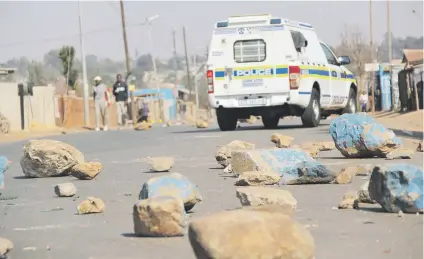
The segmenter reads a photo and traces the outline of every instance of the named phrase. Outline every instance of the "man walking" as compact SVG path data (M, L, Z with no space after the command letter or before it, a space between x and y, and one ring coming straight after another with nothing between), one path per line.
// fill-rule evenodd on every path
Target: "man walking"
M113 86L113 93L115 97L116 102L117 114L118 127L121 128L125 124L126 120L126 115L127 111L126 109L126 105L128 98L128 87L127 83L122 80L122 76L123 75L119 74L116 76L116 80L117 80Z
M96 126L95 130L98 131L100 130L100 116L102 117L103 123L103 130L106 131L108 130L108 112L107 114L108 103L107 96L108 98L107 88L105 84L101 83L101 77L97 76L94 79L93 96L94 100L95 114L95 118Z

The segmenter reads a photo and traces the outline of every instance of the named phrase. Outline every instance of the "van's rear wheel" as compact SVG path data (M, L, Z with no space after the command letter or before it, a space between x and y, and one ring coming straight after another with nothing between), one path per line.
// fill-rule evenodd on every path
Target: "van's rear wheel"
M278 126L280 118L279 116L262 116L262 120L263 124L266 129L276 129Z
M237 117L232 115L229 111L223 108L220 108L216 110L218 124L221 131L232 131L236 129L237 125Z
M304 127L315 127L319 126L320 121L321 117L320 110L321 112L320 101L320 96L319 92L315 89L312 89L311 95L310 102L307 108L306 107L303 114L301 117L302 122Z
M356 113L357 109L356 98L356 94L355 90L351 88L349 94L348 101L345 108L343 109L343 113Z

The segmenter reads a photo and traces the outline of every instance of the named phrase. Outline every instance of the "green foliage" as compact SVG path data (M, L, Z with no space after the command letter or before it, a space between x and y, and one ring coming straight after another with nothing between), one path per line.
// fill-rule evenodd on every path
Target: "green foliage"
M59 53L59 57L62 63L62 71L61 71L63 76L68 79L67 85L68 84L74 91L75 89L75 84L78 78L78 71L74 69L73 69L75 54L75 50L73 46L64 46L60 49Z

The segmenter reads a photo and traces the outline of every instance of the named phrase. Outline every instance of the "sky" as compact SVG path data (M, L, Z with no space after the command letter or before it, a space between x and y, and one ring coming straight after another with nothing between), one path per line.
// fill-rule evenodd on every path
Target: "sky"
M186 26L188 53L204 54L204 46L209 45L214 24L218 21L234 15L255 14L271 14L275 16L312 24L317 32L319 38L328 44L335 45L339 42L341 33L345 25L358 26L368 41L370 33L369 22L369 1L275 1L271 2L259 1L216 1L212 2L200 1L189 1L185 2L171 1L124 1L126 20L128 26L127 33L130 55L132 57L153 51L154 55L161 58L169 58L172 54L172 28L176 28L177 53L184 54L182 26ZM57 49L66 44L74 45L78 59L81 54L78 15L78 1L0 1L0 22L2 36L0 38L0 63L15 57L26 56L31 59L41 60L44 54L52 49ZM125 56L121 24L120 7L119 2L94 1L96 2L81 1L82 23L84 38L85 55L94 54L102 58L109 58L115 60L124 60ZM390 1L392 33L397 37L416 36L423 36L423 1ZM386 1L373 1L373 40L380 43L387 29ZM156 15L160 16L151 23L153 46L149 44L147 26L133 26L142 22L147 18Z

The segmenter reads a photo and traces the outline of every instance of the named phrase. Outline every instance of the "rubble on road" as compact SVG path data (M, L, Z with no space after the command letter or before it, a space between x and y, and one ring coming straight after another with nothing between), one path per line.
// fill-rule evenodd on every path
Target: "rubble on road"
M314 146L304 147L301 146L301 149L306 152L313 158L315 159L316 158L320 155L319 154L320 151L318 146Z
M400 139L395 135L393 131L388 129L376 121L371 117L364 113L358 113L354 114L345 114L332 120L330 127L330 133L337 148L341 152L343 156L350 158L359 158L380 157L384 158L390 152L400 147L402 143Z
M272 258L281 258L314 259L315 249L314 241L310 233L302 226L283 213L270 212L258 210L242 209L222 212L199 218L193 219L189 226L188 236L196 258L220 258L243 259Z
M294 138L277 133L273 133L271 137L271 142L275 144L277 148L289 148L291 144L294 139Z
M272 185L276 184L280 181L281 177L280 175L274 172L273 172L251 171L253 172L244 172L238 176L238 178L236 182L235 183L236 186L249 186L268 185Z
M358 192L358 202L360 203L364 203L375 204L376 202L370 198L369 191L368 192L369 185L369 181L366 181L360 188L360 190Z
M136 236L157 237L164 237L181 236L185 234L186 228L186 215L182 199L164 196L162 197L156 197L138 201L133 207L133 212L134 232Z
M4 181L4 174L8 169L11 163L6 157L2 156L0 156L0 196L4 190L5 186Z
M294 210L296 209L297 203L296 199L292 195L289 191L280 189L263 187L245 187L241 188L236 188L236 196L240 201L243 206L260 206L270 204L274 204L283 206L288 205Z
M5 238L1 238L0 236L0 258L4 258L6 259L8 258L8 254L14 247L13 243L9 240Z
M202 201L202 197L196 185L195 185L185 176L181 174L177 173L172 173L165 175L151 178L147 182L143 184L142 190L140 191L139 198L141 200L163 196L167 196L179 198L183 200L185 209L187 211L191 210L196 204Z
M400 159L411 159L412 157L415 152L414 150L405 148L401 148L394 150L387 154L386 153L386 158L387 160Z
M104 202L100 199L95 197L86 197L88 198L84 200L77 206L77 210L78 214L87 214L100 213L104 212L105 206Z
M348 167L343 169L340 172L336 177L334 181L334 183L339 184L350 184L353 178L356 174L358 169L358 167Z
M234 173L233 172L232 167L230 163L228 166L224 168L223 173L228 174Z
M57 184L54 188L55 194L60 197L71 197L75 195L76 193L76 188L74 184L72 183L63 183L61 184Z
M41 140L30 140L24 147L24 154L20 161L23 173L27 177L35 178L61 176L66 176L70 174L70 170L74 165L84 162L84 155L74 147L68 144L55 140L43 139Z
M229 143L225 145L219 147L215 155L216 161L225 168L226 167L230 164L231 160L231 155L232 151L239 150L251 150L255 149L255 144L239 140L234 140Z
M288 216L291 217L295 211L291 205L287 204L263 204L265 205L257 206L243 206L241 209L245 210L254 211L283 214Z
M199 128L208 128L209 124L207 120L203 119L200 119L196 120L196 127Z
M80 163L71 168L71 175L81 180L91 180L93 179L99 174L103 167L102 163L98 162L87 162L83 163Z
M144 131L148 130L152 128L152 124L145 121L143 121L141 122L136 124L134 128L134 130L140 131Z
M309 149L314 148L318 150L319 151L330 151L336 148L334 142L325 141L321 141L319 142L309 142L303 143L299 146L303 149Z
M173 168L174 164L174 158L172 157L154 157L149 159L148 163L150 166L152 171L159 172L166 172Z
M423 141L420 141L417 147L416 151L419 152L424 152L424 150Z
M369 164L360 164L356 166L356 176L370 176L374 167L373 165Z
M330 183L336 176L331 172L325 166L311 158L305 151L298 149L262 149L260 150L241 150L232 152L232 162L231 162L234 174L239 175L245 172L252 171L272 172L282 176L280 184L296 184L319 183Z
M348 191L343 197L341 202L339 203L338 208L341 209L357 209L358 207L358 193L354 191Z
M370 198L378 203L388 212L397 213L401 210L406 213L410 213L423 212L423 171L422 169L410 164L389 164L375 167L372 173L368 189L369 190Z

